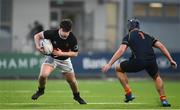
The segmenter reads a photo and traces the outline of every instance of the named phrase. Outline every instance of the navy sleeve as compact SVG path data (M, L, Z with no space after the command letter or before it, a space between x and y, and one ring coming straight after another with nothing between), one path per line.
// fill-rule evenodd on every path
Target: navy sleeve
M153 45L158 41L155 37L151 36L150 37L152 44Z
M72 36L71 43L71 51L78 52L79 48L78 47L78 43L76 38L73 34L72 34L71 38Z
M124 44L128 46L129 46L128 35L127 35L123 38L122 43L123 44Z
M47 30L43 32L43 35L45 39L50 39L53 33L51 30Z

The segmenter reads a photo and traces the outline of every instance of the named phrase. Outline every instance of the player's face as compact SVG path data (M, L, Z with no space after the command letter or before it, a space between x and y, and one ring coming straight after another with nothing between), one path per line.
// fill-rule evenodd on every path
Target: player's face
M65 39L69 36L70 32L71 31L67 32L64 32L61 28L60 31L60 36Z

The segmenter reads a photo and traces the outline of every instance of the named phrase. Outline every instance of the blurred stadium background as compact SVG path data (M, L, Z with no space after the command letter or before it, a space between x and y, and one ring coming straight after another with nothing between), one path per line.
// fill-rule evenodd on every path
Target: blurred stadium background
M132 17L136 17L140 19L141 23L141 30L150 33L163 42L171 53L179 66L180 62L180 0L0 0L0 109L7 108L23 109L28 108L40 109L45 108L72 108L91 109L98 108L102 109L123 108L158 108L160 104L156 104L159 100L154 90L154 86L152 81L140 80L146 78L150 79L144 71L136 74L132 73L127 75L131 78L142 77L137 80L133 80L132 87L137 90L139 101L127 106L119 99L123 97L123 90L119 91L120 86L117 80L112 80L115 82L108 82L101 80L109 78L115 79L116 77L113 67L107 74L102 74L100 70L102 66L106 63L118 48L124 35L126 34L126 20ZM79 56L72 59L75 71L77 75L83 95L90 105L84 106L74 105L71 101L69 89L65 86L63 81L51 80L47 90L47 94L54 93L48 97L48 95L44 96L39 102L31 102L30 97L36 88L37 84L37 78L39 73L40 66L44 58L44 56L38 53L34 48L33 36L35 32L44 29L44 30L56 28L58 27L59 23L64 18L69 18L74 22L73 31L77 37L80 49ZM172 70L169 63L163 55L156 49L158 65L163 79L170 79L167 83L166 89L174 108L180 108L179 104L179 92L180 66L176 70ZM63 79L62 75L55 71L55 73L50 75L51 79ZM129 50L126 53L120 60L121 61L127 58L131 54ZM100 79L99 81L95 80L79 80L82 79ZM26 79L35 79L36 81L32 80L23 80ZM12 79L24 79L22 80L10 80ZM147 96L147 91L149 91L149 95ZM112 92L113 96L108 94ZM51 103L47 102L51 99ZM57 92L61 95L56 95ZM56 100L60 97L61 100ZM157 100L154 100L155 96Z
M141 30L142 30L153 35L164 43L172 54L179 65L180 63L180 48L179 44L180 38L180 0L0 0L0 78L30 78L37 77L40 65L44 57L38 53L34 48L33 35L38 23L44 30L48 29L57 28L62 18L70 18L74 22L73 31L77 37L79 43L80 51L78 58L73 58L74 67L78 77L98 77L103 78L109 75L115 77L113 69L106 75L100 74L100 69L109 59L119 46L123 37L126 33L126 20L132 17L136 17L140 19L141 23ZM179 71L180 73L180 68L172 71L168 62L163 55L156 51L158 64L162 73L171 76L176 76ZM124 60L130 54L129 50L120 60ZM61 78L61 74L53 74L52 77Z

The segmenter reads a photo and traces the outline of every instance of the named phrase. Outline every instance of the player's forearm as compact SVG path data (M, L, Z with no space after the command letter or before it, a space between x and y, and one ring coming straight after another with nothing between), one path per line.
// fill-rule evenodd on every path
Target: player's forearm
M42 40L42 35L41 37L40 33L36 34L35 33L34 39L35 45L37 49L40 48L40 42L39 44L40 40L41 38Z
M160 47L161 52L165 55L168 60L171 61L173 60L169 52L166 48L166 47L162 45L161 49Z
M62 56L72 57L76 57L78 54L78 52L68 51L70 52L62 52Z
M113 65L114 63L115 62L121 57L124 52L122 51L124 50L118 49L109 62L110 65Z
M36 34L34 37L35 46L37 49L40 48L40 43L39 45L40 40Z
M111 65L120 58L125 51L126 51L127 47L127 45L123 44L121 44L119 48L113 56L109 62L110 66Z
M165 46L159 41L157 41L154 45L154 47L159 48L157 49L161 49L160 50L166 57L170 62L173 60L169 52Z

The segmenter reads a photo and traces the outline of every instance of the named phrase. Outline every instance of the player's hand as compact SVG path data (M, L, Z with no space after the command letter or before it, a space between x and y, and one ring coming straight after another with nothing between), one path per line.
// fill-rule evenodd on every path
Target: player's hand
M55 57L63 56L63 53L61 49L57 48L58 49L54 49L52 53L54 56Z
M103 66L101 71L104 73L106 73L111 67L111 65L109 64L105 64L107 65Z
M43 54L45 53L43 47L36 47L39 52Z
M170 60L171 67L174 69L178 68L177 67L177 63L173 60L171 62Z

